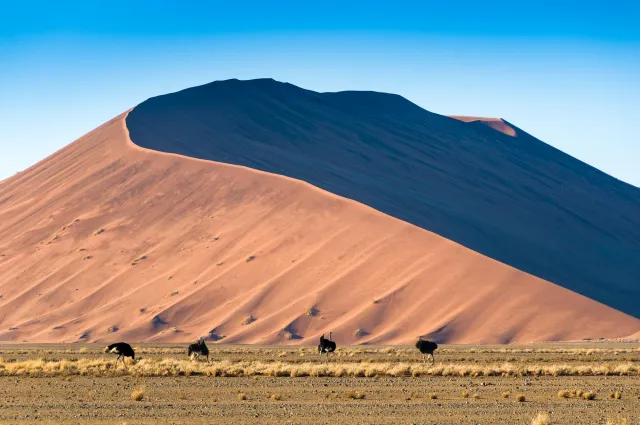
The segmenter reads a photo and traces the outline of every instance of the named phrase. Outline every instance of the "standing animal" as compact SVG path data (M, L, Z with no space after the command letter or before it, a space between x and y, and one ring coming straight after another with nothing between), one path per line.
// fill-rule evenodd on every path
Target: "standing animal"
M209 352L208 348L205 343L204 337L200 337L198 342L188 345L188 355L191 359L192 354L196 360L201 356L206 356L208 362L209 360Z
M329 353L334 352L336 348L336 344L332 339L332 332L330 332L329 337L329 339L325 339L323 333L320 338L320 343L318 346L318 351L320 355L321 360L323 355L321 354L326 353L327 358L326 356L328 362L329 354Z
M418 350L424 355L424 360L426 363L426 358L429 354L432 360L432 364L436 363L434 357L434 352L439 346L434 342L426 340L419 338L415 345Z
M136 363L135 357L135 353L132 347L128 343L121 342L115 343L110 345L105 348L104 352L107 353L117 354L118 356L116 359L115 365L117 366L118 360L122 359L123 365L124 363L126 368L124 357L131 357L133 362Z

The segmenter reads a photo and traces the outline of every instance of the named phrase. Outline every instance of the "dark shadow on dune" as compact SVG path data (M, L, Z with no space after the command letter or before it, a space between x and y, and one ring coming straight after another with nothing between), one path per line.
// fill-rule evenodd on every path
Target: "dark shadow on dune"
M517 129L518 138L510 137L486 126L462 122L429 112L399 96L373 92L318 93L268 79L247 81L221 81L146 100L131 112L126 120L133 142L146 148L249 167L300 179L331 192L352 199L453 240L483 254L640 318L640 189L617 180Z

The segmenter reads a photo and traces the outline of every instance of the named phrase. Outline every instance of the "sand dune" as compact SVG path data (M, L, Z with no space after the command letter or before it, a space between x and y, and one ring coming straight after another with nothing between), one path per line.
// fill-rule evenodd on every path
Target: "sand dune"
M330 192L354 200L456 242L496 260L586 296L640 318L640 260L640 189L615 179L500 120L518 133L514 138L478 122L468 123L426 111L398 95L370 92L317 93L270 79L243 81L221 81L150 99L135 107L126 120L132 141L149 149L244 166L302 180Z
M486 343L573 339L592 337L614 338L632 334L640 328L639 320L585 297L484 256L433 233L299 181L238 166L216 163L147 150L130 143L123 114L24 172L0 183L0 340L25 341L187 341L204 334L227 343L315 343L320 333L332 331L339 344L369 343L411 343L418 334L449 342Z
M484 117L464 116L449 116L452 118L465 122L469 122L478 123L494 129L500 132L513 137L518 137L518 131L515 127L508 123L504 120L500 118L488 118Z

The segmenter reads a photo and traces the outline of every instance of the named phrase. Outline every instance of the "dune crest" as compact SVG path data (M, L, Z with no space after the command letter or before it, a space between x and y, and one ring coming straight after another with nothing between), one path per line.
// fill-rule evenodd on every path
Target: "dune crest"
M339 344L375 343L380 344L412 343L419 334L443 342L472 343L524 342L602 337L614 338L632 334L640 328L639 320L585 297L505 265L437 235L301 181L242 167L195 159L143 149L130 143L124 113L29 169L0 183L0 340L56 342L87 341L188 341L202 335L221 342L267 344L316 344L319 335L331 331Z
M465 122L476 122L486 126L494 129L506 135L514 137L518 137L518 130L513 126L501 118L492 118L469 116L451 116L449 117Z

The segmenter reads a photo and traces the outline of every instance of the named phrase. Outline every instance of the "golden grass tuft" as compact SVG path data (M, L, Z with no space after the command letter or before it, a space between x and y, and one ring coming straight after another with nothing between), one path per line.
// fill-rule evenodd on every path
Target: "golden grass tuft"
M592 400L596 399L596 392L594 391L589 391L582 394L582 398L585 400Z
M476 400L480 399L480 395L478 393L474 393L472 396L472 398Z
M526 400L526 396L523 394L519 394L516 396L516 400L519 402L525 402Z
M549 425L551 424L549 416L546 412L539 412L536 417L532 420L531 425Z
M239 393L237 396L238 400L242 401L247 400L247 395L244 393Z
M83 347L79 349L78 353L83 354L88 353L89 351L87 347Z
M622 398L622 394L619 391L615 391L615 392L609 394L609 399L614 399L618 400Z
M279 394L273 394L269 397L273 400L276 401L278 401L282 400L282 396Z
M437 394L433 393L431 393L430 395L429 393L429 398L433 400L439 399L438 398Z
M470 394L469 392L465 390L466 391L462 391L461 396L463 398L469 398Z
M131 399L134 401L143 401L145 396L145 389L143 388L136 388L138 389L134 389L131 394Z
M508 399L510 396L510 392L502 392L501 394L502 398Z
M348 391L344 394L347 399L351 399L360 400L365 398L365 394L358 391Z

